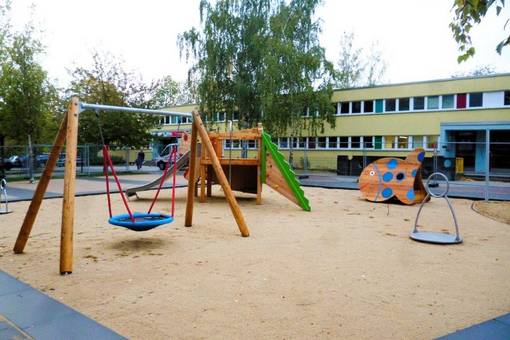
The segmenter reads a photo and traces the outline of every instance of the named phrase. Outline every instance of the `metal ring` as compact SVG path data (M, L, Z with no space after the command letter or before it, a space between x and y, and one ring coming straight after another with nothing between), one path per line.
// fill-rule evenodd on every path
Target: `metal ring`
M6 182L5 178L1 180L0 183L0 189L2 189L2 190L6 188L7 184L7 180Z
M439 198L446 197L449 190L449 181L447 177L447 176L440 172L433 172L428 178L425 185L427 191L432 197ZM440 194L436 194L431 191L429 187L429 184L431 180L434 176L438 176L443 178L444 179L446 183L446 187L445 191Z

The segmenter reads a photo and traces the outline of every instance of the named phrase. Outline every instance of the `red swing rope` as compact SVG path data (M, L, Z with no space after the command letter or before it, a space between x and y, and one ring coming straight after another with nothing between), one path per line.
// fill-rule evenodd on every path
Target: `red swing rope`
M119 180L116 173L113 163L109 154L109 149L107 145L103 145L103 151L104 159L107 159L107 163L110 168L112 172L112 174L115 180L120 194L124 203L124 204L132 222L135 223L135 220L133 215L130 209L126 198L123 191ZM110 217L112 217L111 209L110 194L109 186L108 177L106 177L106 183L108 202L109 207Z
M107 198L108 208L110 219L112 216L112 211L110 194L109 175L108 162L108 158L105 146L103 144L102 154L103 152L103 171L105 178L106 184Z
M171 214L172 218L174 217L175 197L176 176L177 168L177 147L174 147L174 160L173 177L172 190L171 209Z
M150 213L157 199L159 194L167 175L170 168L170 164L173 160L173 181L172 185L171 208L171 216L174 217L175 195L176 174L177 168L177 148L174 146L170 155L169 154L169 159L157 190L150 207L147 213Z

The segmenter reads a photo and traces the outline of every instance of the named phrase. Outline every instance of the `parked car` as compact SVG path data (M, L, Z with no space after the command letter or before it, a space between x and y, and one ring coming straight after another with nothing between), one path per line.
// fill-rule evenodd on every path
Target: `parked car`
M38 167L40 167L45 166L49 158L49 154L39 154L35 156L35 160Z
M65 154L61 154L59 157L59 158L57 161L57 165L58 167L62 167L65 166L66 155ZM76 160L76 164L80 166L81 166L83 161L82 160L81 156L77 155Z
M157 165L159 169L163 171L166 167L169 160L172 149L172 147L176 145L174 144L169 144L161 151L160 155L155 158L156 165Z
M8 160L12 167L16 167L20 168L26 166L27 164L27 157L23 155L22 156L14 155L10 157L9 158Z
M11 170L12 168L13 167L8 158L4 158L2 163L0 163L0 170L3 169L7 171Z

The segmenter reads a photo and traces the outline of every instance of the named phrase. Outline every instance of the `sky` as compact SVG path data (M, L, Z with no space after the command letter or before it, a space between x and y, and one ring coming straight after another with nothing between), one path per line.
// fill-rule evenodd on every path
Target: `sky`
M12 16L14 26L20 28L32 17L37 27L42 30L40 39L46 47L46 52L41 61L42 65L59 85L65 86L70 79L68 71L77 66L87 66L91 64L91 55L94 50L108 52L124 62L126 69L138 73L147 81L169 75L177 81L185 80L189 66L181 57L176 43L178 34L194 27L199 27L199 0L14 0ZM368 49L373 43L377 43L387 64L384 84L447 78L456 73L469 71L481 66L490 65L499 73L510 72L510 46L499 56L495 51L496 44L510 33L510 23L504 31L505 22L510 16L510 6L506 7L498 18L493 9L481 24L472 29L472 38L477 52L475 57L460 66L457 62L458 47L448 26L454 16L450 6L454 1L440 0L393 0L389 1L373 0L356 1L344 0L325 0L316 15L322 22L322 32L319 38L329 60L336 63L340 49L340 39L343 32L353 32L356 46Z

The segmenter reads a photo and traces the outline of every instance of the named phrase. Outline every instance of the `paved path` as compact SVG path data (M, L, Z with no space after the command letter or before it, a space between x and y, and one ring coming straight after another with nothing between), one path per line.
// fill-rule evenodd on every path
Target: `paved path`
M484 322L455 332L439 338L441 340L476 340L480 339L495 340L506 340L510 339L510 313Z
M105 182L104 177L78 177L76 181L76 196L100 194L105 194ZM23 181L21 182L9 182L7 190L10 203L11 202L27 200L31 200L38 182L30 183ZM120 182L124 190L128 188L141 185L153 180L162 174L161 173L147 174L119 175ZM62 197L64 180L59 178L51 180L44 198L55 198ZM187 186L187 181L179 174L176 180L176 186ZM111 192L118 192L114 179L110 177L110 186ZM171 182L167 180L163 187L167 188L171 187Z
M357 176L339 176L334 173L321 172L315 173L299 174L306 177L299 180L303 186L318 187L337 189L347 189L358 190ZM449 197L476 199L485 199L485 182L465 181L450 182ZM510 183L491 181L489 185L489 198L495 200L510 200ZM432 192L439 193L445 190L445 184L439 182L439 186L431 189Z
M301 184L306 187L319 187L335 189L345 189L358 190L357 176L339 176L334 173L322 172L299 174L307 178L300 178ZM485 182L479 182L457 181L455 182L450 182L450 190L448 195L451 197L475 199L485 199ZM105 193L104 177L78 177L76 183L76 190L77 196L86 195L102 194ZM36 187L36 183L31 184L25 181L8 183L8 193L10 201L19 201L32 199L33 193ZM150 173L143 173L137 174L119 175L120 180L124 189L135 186L141 185L153 180L161 175L161 171ZM510 200L510 183L500 182L490 182L489 189L489 198L495 200ZM45 198L57 198L62 196L63 188L63 179L52 179L46 193ZM182 177L182 175L178 175L176 182L177 186L187 186L187 180ZM115 182L110 177L110 187L113 192L118 192ZM440 183L438 187L431 189L435 192L444 191L445 185ZM170 188L171 182L167 180L163 188Z
M85 339L125 339L125 338L82 314L55 300L0 270L0 339Z

